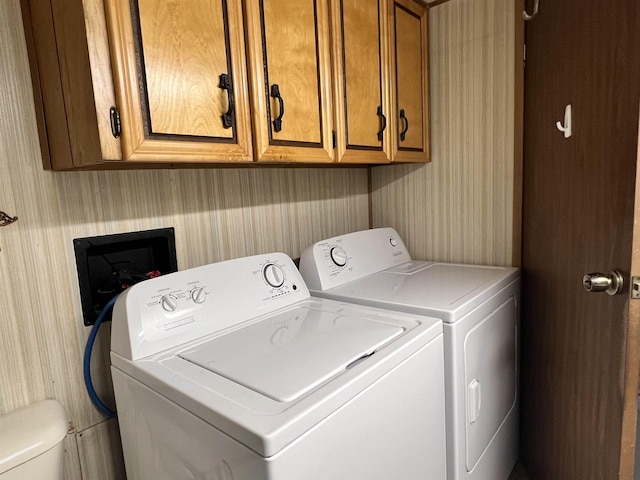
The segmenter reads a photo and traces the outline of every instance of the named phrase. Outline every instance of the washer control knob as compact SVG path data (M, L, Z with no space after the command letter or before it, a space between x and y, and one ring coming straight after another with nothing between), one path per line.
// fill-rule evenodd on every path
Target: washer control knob
M397 247L398 243L396 238L392 237L389 240L390 245L393 247Z
M195 304L201 304L205 302L206 298L206 293L204 288L202 287L197 287L191 290L191 298Z
M172 312L176 310L178 306L177 299L174 295L167 294L169 295L163 295L160 301L160 303L163 309L168 312Z
M274 288L279 288L283 286L285 279L284 272L280 266L272 263L266 264L263 269L263 276L268 285Z
M332 247L330 251L330 255L331 259L336 266L341 267L345 266L347 261L347 255L345 251L340 247Z

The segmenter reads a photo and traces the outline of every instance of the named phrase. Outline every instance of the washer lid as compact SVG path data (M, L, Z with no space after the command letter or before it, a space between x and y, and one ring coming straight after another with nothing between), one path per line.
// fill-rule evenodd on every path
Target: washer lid
M372 354L383 345L402 334L404 329L396 325L368 320L363 318L306 307L299 307L213 339L180 353L180 357L281 403L295 400L351 366L355 362Z

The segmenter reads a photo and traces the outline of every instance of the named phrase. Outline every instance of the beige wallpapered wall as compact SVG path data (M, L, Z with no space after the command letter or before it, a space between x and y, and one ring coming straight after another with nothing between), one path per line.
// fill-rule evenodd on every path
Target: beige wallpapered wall
M84 480L121 479L121 469L108 458L111 451L118 453L116 426L102 423L102 419L89 402L82 379L82 353L89 330L82 323L73 246L73 238L174 226L179 269L241 256L280 250L296 258L307 245L326 237L369 227L367 169L236 169L129 171L123 172L49 172L42 169L25 43L22 30L19 0L0 1L0 199L0 210L19 217L18 223L0 229L0 275L2 287L0 305L0 413L49 397L59 399L68 411L72 432L67 439L67 480L79 479L82 466ZM98 387L108 375L108 332L101 332L102 353L95 369Z
M516 9L520 3L512 0L452 0L430 10L431 163L426 165L401 165L374 167L372 175L372 204L373 226L392 226L397 229L415 258L445 261L509 265L513 262L514 164L514 129L515 27Z
M65 441L66 480L120 480L124 477L116 422L105 422L88 401L82 380L82 354L88 331L82 323L72 242L73 238L175 226L178 263L181 269L244 255L280 250L296 258L304 247L319 239L369 227L367 169L233 169L55 173L42 170L26 52L18 0L3 0L0 7L0 209L20 218L16 224L0 229L0 275L2 287L0 306L0 413L49 397L61 401L70 415L70 432ZM398 229L415 257L467 262L509 264L512 256L513 176L513 2L509 0L452 0L431 10L431 42L432 164L372 168L372 215L374 226L390 225ZM109 396L108 332L100 332L94 371L98 390Z

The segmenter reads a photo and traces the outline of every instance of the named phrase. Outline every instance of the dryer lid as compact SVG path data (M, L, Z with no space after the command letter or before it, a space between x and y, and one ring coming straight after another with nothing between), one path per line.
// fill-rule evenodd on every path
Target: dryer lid
M358 317L353 314L342 314L309 307L298 307L210 340L180 353L180 357L270 398L282 402L289 402L297 399L348 368L358 360L367 358L383 345L401 335L405 329L399 326Z
M466 314L517 277L518 269L511 267L500 267L423 262L415 260L325 291L312 291L316 295L373 306L418 314L435 316L447 323L452 323Z

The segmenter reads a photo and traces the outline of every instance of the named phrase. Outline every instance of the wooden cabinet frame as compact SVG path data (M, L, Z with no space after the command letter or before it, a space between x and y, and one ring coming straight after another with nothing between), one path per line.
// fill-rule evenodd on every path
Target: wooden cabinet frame
M142 107L147 103L144 90L139 83L143 61L136 47L136 41L132 13L137 3L135 0L106 0L105 4L108 23L110 27L110 44L117 101L120 108L122 127L122 145L123 155L126 160L149 161L174 161L178 157L187 162L210 161L222 162L251 161L251 133L244 40L242 29L237 27L243 24L240 0L222 0L222 8L225 9L226 33L229 43L227 47L228 63L231 67L235 100L235 122L234 137L230 140L205 137L199 139L186 137L181 135L159 135L148 132L145 120L150 114Z
M228 33L231 49L240 53L231 56L236 104L237 146L229 143L212 147L210 143L185 139L163 139L146 136L142 122L143 112L138 76L129 0L21 0L25 31L30 62L44 168L56 170L146 168L248 163L252 159L268 163L326 163L365 164L427 160L429 132L425 114L424 131L427 153L406 151L398 145L397 98L398 85L393 41L395 33L393 11L396 3L416 10L422 19L424 86L423 111L428 113L428 75L426 7L409 0L381 0L379 4L382 93L382 104L387 123L381 150L351 149L347 146L345 93L342 51L343 33L338 13L342 0L314 0L317 29L317 56L321 133L319 145L287 145L272 138L270 126L270 98L267 90L262 42L252 37L263 28L258 0L225 0L230 17L243 24L242 17L244 4L244 28L230 27ZM113 105L119 108L123 130L120 139L112 134L109 111ZM247 62L250 66L251 78L247 76Z
M429 51L428 28L428 11L426 5L417 4L414 0L391 0L390 23L391 37L394 41L391 65L392 110L396 114L392 121L395 129L392 142L392 162L430 162L429 108ZM399 114L401 107L398 103L399 90L402 86L402 79L398 78L398 66L396 20L396 8L400 8L405 12L415 17L420 23L421 43L422 47L421 53L422 93L422 134L423 144L421 149L403 147L400 140L401 131Z
M263 0L253 0L245 3L245 18L247 34L247 48L251 79L250 84L252 101L252 115L254 130L255 161L268 162L290 162L323 163L332 162L334 158L332 132L332 115L333 107L331 86L330 37L328 18L328 5L326 0L314 0L316 23L317 58L320 119L320 144L306 144L302 142L292 142L280 141L273 138L272 122L266 55L267 47L264 39L265 33Z
M387 0L378 1L378 16L379 22L378 45L380 60L380 75L381 81L380 90L382 113L385 117L386 127L383 132L382 142L380 148L352 144L349 140L348 129L348 115L345 67L345 47L343 12L343 0L331 0L332 42L332 61L334 76L335 121L334 125L336 133L336 157L340 163L389 163L391 156L391 141L393 133L393 112L391 100L390 66L389 17L388 8L389 4Z

